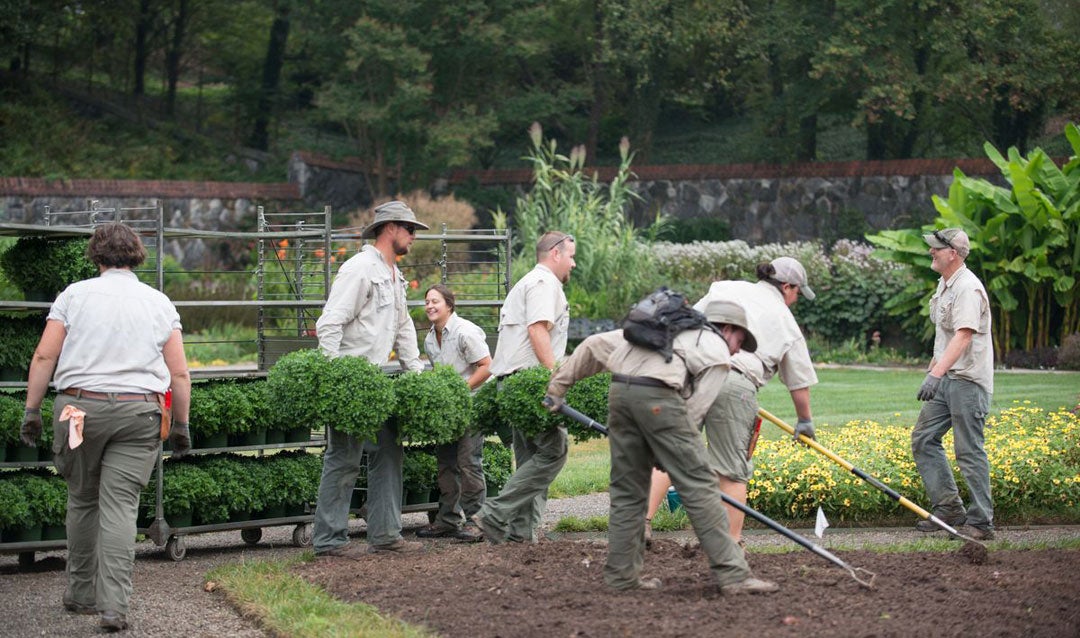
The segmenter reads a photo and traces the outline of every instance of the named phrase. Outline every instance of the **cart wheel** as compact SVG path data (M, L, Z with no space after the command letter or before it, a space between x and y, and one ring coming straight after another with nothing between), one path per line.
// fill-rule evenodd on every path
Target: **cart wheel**
M182 561L186 555L186 545L182 536L171 536L167 542L165 548L165 552L170 559L177 562Z
M303 523L298 525L293 529L292 540L294 545L298 547L306 547L312 545L313 525L309 523Z
M31 551L27 551L18 553L18 564L20 569L28 569L32 568L35 562L35 552Z
M430 525L436 522L438 515L438 510L428 510L427 513L427 518Z
M241 537L244 542L249 545L255 545L262 539L262 528L245 528L241 530Z

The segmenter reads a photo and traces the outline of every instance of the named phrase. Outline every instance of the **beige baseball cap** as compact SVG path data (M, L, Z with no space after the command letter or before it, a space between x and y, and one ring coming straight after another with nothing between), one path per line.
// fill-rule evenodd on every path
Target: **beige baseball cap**
M801 263L795 259L790 257L781 257L772 261L771 264L775 271L775 279L780 282L798 286L802 295L808 300L814 300L816 295L808 284L807 274L805 269Z
M956 228L945 228L947 229L936 230L929 234L924 234L923 238L930 247L939 249L946 248L953 248L961 258L966 258L970 251L970 243L968 235L962 229Z

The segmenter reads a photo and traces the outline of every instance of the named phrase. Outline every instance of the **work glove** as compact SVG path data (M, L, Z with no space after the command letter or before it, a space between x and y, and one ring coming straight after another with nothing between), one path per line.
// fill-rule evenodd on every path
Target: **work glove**
M928 401L934 398L940 383L941 378L928 373L918 391L917 396L918 400L923 401Z
M40 408L34 409L30 408L26 408L20 430L20 440L25 446L36 447L40 440L43 427Z
M542 401L542 405L549 411L553 413L557 413L562 405L564 405L565 401L563 397L559 397L552 395L546 395Z
M172 450L172 458L179 458L187 454L191 448L191 444L189 428L189 424L185 422L173 422L169 436L169 440Z
M793 437L795 442L799 442L800 435L804 435L813 440L816 440L814 427L812 421L808 419L798 419L795 428Z

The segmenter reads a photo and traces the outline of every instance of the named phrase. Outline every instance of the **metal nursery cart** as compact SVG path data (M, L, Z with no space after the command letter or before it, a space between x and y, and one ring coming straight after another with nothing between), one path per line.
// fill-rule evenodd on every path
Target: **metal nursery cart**
M54 212L46 208L44 225L0 224L0 236L88 237L96 224L117 220L134 226L144 238L157 289L165 289L165 254L207 249L207 245L226 242L254 248L255 271L231 271L231 276L255 277L256 299L173 300L182 315L200 308L214 312L249 308L256 313L257 365L252 369L205 372L194 368L193 379L222 378L261 378L284 353L316 346L315 321L328 296L334 264L343 261L361 246L360 228L331 231L331 211L270 213L259 207L255 232L229 232L166 228L161 203L148 207L106 208L93 201L90 211ZM510 237L507 231L450 231L444 226L439 232L416 235L417 245L438 244L423 252L428 257L401 267L413 282L437 272L439 281L455 288L459 313L485 328L493 347L498 320L498 309L510 285ZM159 454L154 480L156 484L152 522L138 527L173 560L180 561L186 556L185 537L190 534L238 530L244 543L258 544L264 527L293 525L292 542L299 547L311 544L313 505L308 503L303 514L205 525L172 526L165 518L163 508L165 451ZM317 431L308 441L192 450L192 454L242 453L260 455L288 448L325 448L325 434ZM18 553L21 566L33 564L34 552L65 548L66 540L0 544L0 553ZM48 310L50 302L0 301L0 309L40 312ZM432 518L438 503L403 505L402 512L427 511ZM50 460L30 463L0 463L0 468L51 467ZM364 518L364 494L360 493L352 512ZM0 382L0 387L25 388L23 382ZM190 274L225 275L223 271L186 271ZM409 301L410 307L422 307L423 301ZM383 366L389 373L395 366Z

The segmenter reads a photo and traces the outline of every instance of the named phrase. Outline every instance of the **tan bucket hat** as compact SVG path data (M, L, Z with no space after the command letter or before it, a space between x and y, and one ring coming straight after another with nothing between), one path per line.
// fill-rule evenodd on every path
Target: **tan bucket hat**
M379 228L384 224L390 222L409 223L419 229L428 230L429 226L417 220L416 216L410 207L403 202L394 200L380 205L374 209L375 214L373 222L364 229L361 235L362 239L371 239L375 237Z
M747 334L740 349L749 352L755 352L757 348L757 342L756 338L749 328L744 307L736 302L724 299L713 299L708 302L704 310L705 317L713 324L730 324L744 329Z

